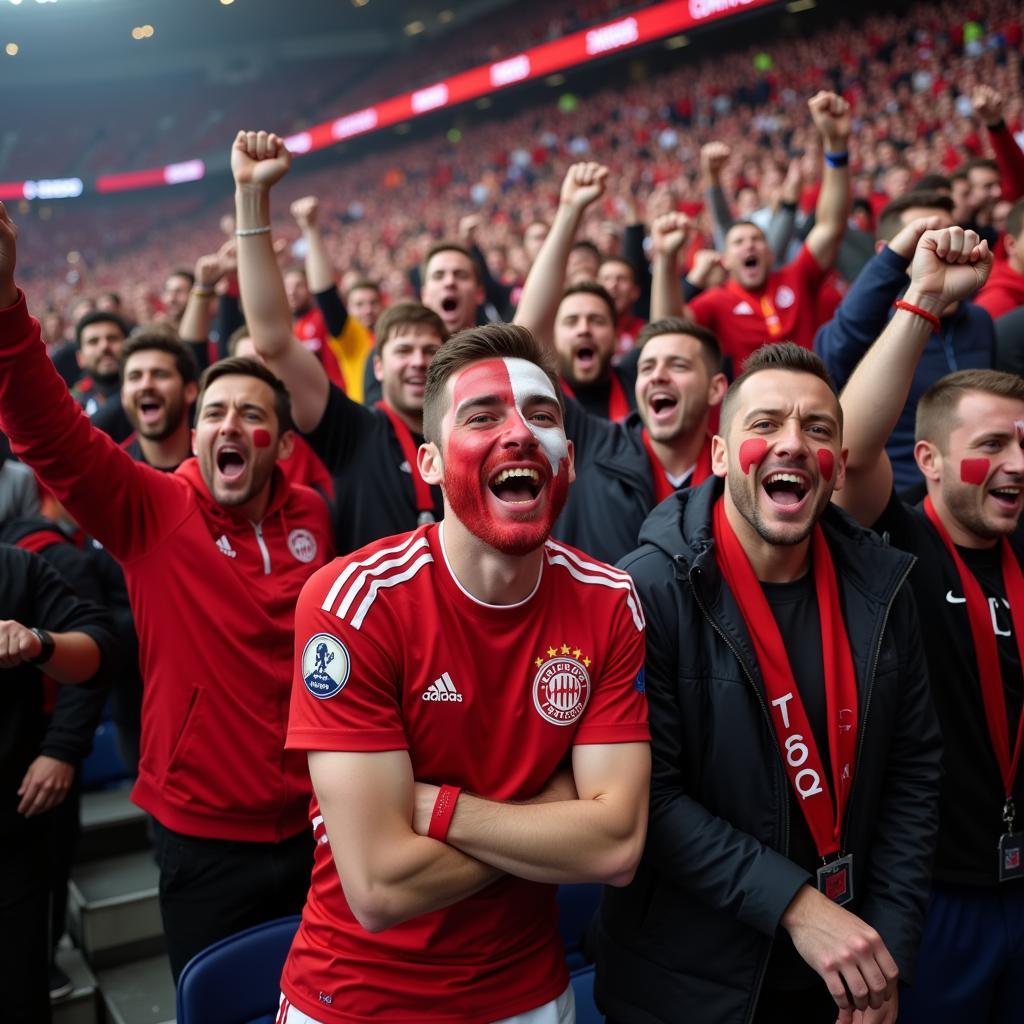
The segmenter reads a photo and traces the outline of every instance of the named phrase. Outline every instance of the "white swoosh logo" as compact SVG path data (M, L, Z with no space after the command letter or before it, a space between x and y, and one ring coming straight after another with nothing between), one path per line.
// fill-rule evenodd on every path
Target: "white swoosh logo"
M948 590L946 596L947 602L953 604L966 603L966 597L954 597L951 590Z

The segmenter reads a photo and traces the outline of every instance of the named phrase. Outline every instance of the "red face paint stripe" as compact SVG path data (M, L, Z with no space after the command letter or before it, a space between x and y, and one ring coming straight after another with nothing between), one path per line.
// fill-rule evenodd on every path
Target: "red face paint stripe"
M253 432L253 442L255 447L260 448L266 448L270 446L271 442L271 434L266 428L256 428Z
M960 473L961 481L972 485L981 486L987 478L991 464L989 458L962 459L960 466Z
M835 459L832 451L828 449L822 448L817 450L817 457L822 478L828 481L832 480Z
M769 443L763 438L755 438L746 440L741 444L739 453L741 470L745 475L749 474L751 467L755 466L761 462L767 453Z

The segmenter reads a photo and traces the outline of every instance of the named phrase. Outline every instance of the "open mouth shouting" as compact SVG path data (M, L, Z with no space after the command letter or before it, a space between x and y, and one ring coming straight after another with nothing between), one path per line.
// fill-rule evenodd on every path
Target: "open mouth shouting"
M1022 504L1022 485L1016 484L1009 484L990 489L988 493L1001 511L1008 514L1017 515L1021 512Z
M232 444L224 444L216 453L215 462L218 474L225 483L232 484L237 482L244 476L247 466L247 457L241 448Z
M143 426L152 427L159 422L164 412L164 402L154 395L142 395L136 402L136 408L139 420Z
M773 510L784 515L793 515L803 510L811 490L810 480L804 472L791 469L769 471L762 479L761 486L769 501Z
M504 505L513 506L516 511L529 511L539 498L544 488L545 480L537 468L530 466L514 466L501 469L489 479L488 488L493 496Z
M673 392L659 389L651 391L647 400L649 411L649 419L652 425L657 425L671 422L679 405L679 396Z

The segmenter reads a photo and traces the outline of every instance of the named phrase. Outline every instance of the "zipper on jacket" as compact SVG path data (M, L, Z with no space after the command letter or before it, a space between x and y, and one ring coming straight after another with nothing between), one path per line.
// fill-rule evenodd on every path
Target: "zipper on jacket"
M863 717L860 728L860 734L855 762L853 779L840 838L841 844L845 850L846 823L853 806L853 798L859 776L866 731L866 727L875 685L878 665L880 658L888 620L894 603L915 563L911 562L899 578L887 603L883 615L877 643L868 679L868 691L866 696Z
M263 559L264 574L269 575L272 569L271 564L270 554L264 539L262 523L253 523L253 527L258 545Z
M705 618L736 658L758 699L771 733L775 734L767 705L750 672L743 658L709 611L702 599L699 588L691 577L690 584L698 604ZM778 758L773 758L776 768L776 777L781 776L783 799L783 819L784 825L782 854L787 857L790 837L790 826L788 781ZM755 985L750 1011L746 1018L745 1024L749 1024L753 1019L774 945L775 938L771 938L766 954L761 963ZM700 568L695 565L687 576L700 575Z

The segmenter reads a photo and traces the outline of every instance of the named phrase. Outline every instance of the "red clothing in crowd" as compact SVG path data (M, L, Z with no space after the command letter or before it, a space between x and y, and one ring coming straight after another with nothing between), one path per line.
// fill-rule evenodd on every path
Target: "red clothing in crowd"
M538 589L525 602L510 606L484 605L464 591L448 567L437 524L373 543L319 571L303 590L296 612L296 668L287 739L290 750L377 751L408 750L416 780L456 785L495 801L520 801L537 795L576 745L645 742L648 738L642 671L644 653L643 612L629 576L561 544L548 541ZM324 821L315 802L311 810L316 846L310 895L281 980L285 997L304 1013L324 1022L417 1022L426 1018L458 1024L479 1024L531 1010L557 997L568 983L563 946L558 934L555 887L507 875L471 897L374 934L363 929L348 906Z
M994 319L1012 311L1018 307L1024 305L1024 274L1017 271L1006 261L996 261L987 281L974 300L975 303L988 311Z
M193 458L169 474L137 462L90 422L71 398L47 356L38 326L21 299L0 315L0 420L15 452L28 464L88 533L101 542L123 566L139 639L143 693L141 758L133 799L169 829L200 837L273 843L304 829L310 789L305 756L284 750L292 661L294 603L304 583L333 553L327 507L316 491L288 485L277 469L265 519L254 525L213 500Z

